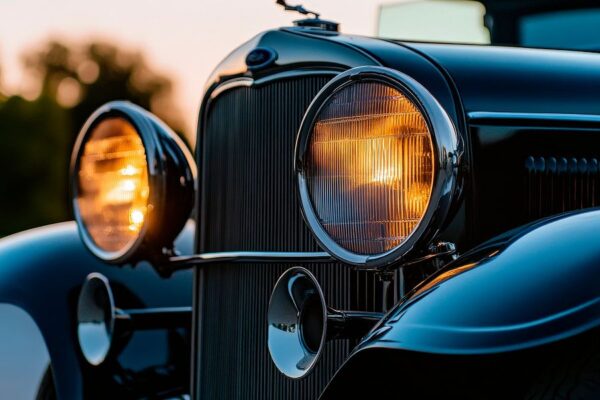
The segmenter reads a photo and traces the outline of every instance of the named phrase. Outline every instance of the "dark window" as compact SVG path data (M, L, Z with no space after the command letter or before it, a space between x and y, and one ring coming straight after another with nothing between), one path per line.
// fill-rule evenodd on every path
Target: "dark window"
M600 9L579 9L577 10L566 10L544 13L528 15L521 18L520 27L521 46L533 47L585 50L600 50Z

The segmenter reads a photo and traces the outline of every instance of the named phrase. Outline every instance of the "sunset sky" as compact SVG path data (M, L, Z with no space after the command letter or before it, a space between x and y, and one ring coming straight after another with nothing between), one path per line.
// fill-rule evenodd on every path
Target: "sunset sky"
M194 126L205 80L216 64L234 48L261 31L282 26L288 26L300 15L284 11L271 0L105 0L98 2L75 0L0 0L0 77L2 85L10 94L19 92L26 84L21 70L21 55L26 51L39 45L50 38L57 38L67 42L77 42L92 38L108 39L127 49L142 49L152 67L169 75L175 82L177 107L183 112L189 131ZM343 32L374 36L377 26L378 11L381 4L399 2L380 0L291 0L289 4L303 3L306 8L321 11L322 17L339 21Z

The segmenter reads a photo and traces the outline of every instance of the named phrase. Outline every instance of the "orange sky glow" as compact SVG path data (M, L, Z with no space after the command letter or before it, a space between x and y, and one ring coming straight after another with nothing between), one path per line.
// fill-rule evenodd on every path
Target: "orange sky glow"
M75 43L89 39L107 39L126 49L138 49L143 51L153 69L171 76L175 85L175 100L184 117L188 132L193 132L195 126L204 83L217 63L237 46L263 30L291 25L293 20L299 18L299 14L284 11L271 0L172 0L168 1L148 0L105 0L98 2L75 0L1 0L0 5L0 84L11 94L22 92L26 85L21 64L21 54L51 38ZM319 11L323 18L339 21L343 32L365 35L375 35L379 8L382 3L395 3L399 1L369 0L290 0L290 4L302 3L308 9Z

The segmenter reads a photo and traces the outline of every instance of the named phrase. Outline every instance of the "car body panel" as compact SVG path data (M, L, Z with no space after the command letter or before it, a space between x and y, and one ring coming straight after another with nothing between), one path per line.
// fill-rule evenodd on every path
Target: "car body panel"
M557 341L600 326L600 249L600 210L564 214L537 222L498 237L463 255L419 286L394 308L384 319L357 347L354 354L376 348L388 348L440 354L485 354L519 350Z
M3 397L15 400L27 400L34 399L45 372L49 364L49 355L43 336L32 318L22 309L10 304L0 304L0 385Z
M75 325L76 321L75 314L78 295L85 278L90 272L101 272L117 287L127 288L121 292L126 292L142 306L150 307L169 306L189 306L191 302L191 275L189 271L176 274L169 280L161 279L149 264L143 263L134 269L129 266L118 268L99 261L83 245L74 222L67 222L35 229L4 238L0 243L0 303L14 305L30 315L41 333L47 346L53 371L56 390L59 398L72 399L82 398L85 388L84 374L90 374L90 367L86 365L79 351ZM143 361L145 356L144 352L129 352L117 360L122 369L140 370L148 367L148 363ZM191 223L177 241L178 248L185 253L190 253L194 228ZM159 349L162 341L149 341ZM136 341L132 340L129 345L135 345ZM101 375L97 370L95 375Z
M462 256L409 293L356 348L345 365L370 352L415 352L445 355L499 354L549 344L591 329L600 323L600 307L596 293L600 276L595 269L600 260L600 237L593 234L600 228L600 212L577 213L555 217L517 229L469 250L494 235L523 223L522 217L490 212L478 213L478 186L486 171L478 170L473 148L491 150L490 160L510 161L510 171L522 175L526 158L516 151L509 160L490 145L505 140L519 127L536 128L537 138L551 131L562 143L575 129L581 134L595 135L600 125L592 118L600 112L600 59L598 55L572 52L460 45L399 42L297 28L283 28L261 34L232 52L216 69L208 82L199 117L197 163L202 166L203 126L212 99L242 79L247 86L327 69L335 73L361 65L379 65L395 69L417 80L439 101L464 139L467 148L461 168L464 175L463 195L454 213L440 233L439 239L455 243ZM278 54L276 61L263 69L251 69L245 63L245 57L255 49L266 47ZM195 281L195 310L202 304L203 270L197 270ZM589 148L579 141L570 148L569 156L590 157ZM201 252L208 233L200 222L196 250ZM200 385L199 368L195 367L194 384ZM495 171L505 171L505 165L500 162L494 165ZM203 188L201 176L212 172L201 168L199 187ZM544 151L543 156L564 156ZM515 202L523 203L520 192ZM487 228L502 225L502 230ZM196 329L203 323L199 316ZM203 192L198 201L209 195ZM205 220L199 210L199 221ZM559 120L561 131L555 130ZM513 180L510 185L520 185Z
M453 242L463 252L486 237L475 235L474 223L484 225L497 215L474 216L476 186L471 179L473 168L471 139L491 136L487 131L477 134L475 122L497 130L497 141L511 134L515 127L542 123L545 128L554 129L554 118L560 115L568 130L573 119L594 131L600 124L588 117L600 114L600 56L590 54L558 51L398 42L296 28L284 28L259 34L226 57L209 78L200 113L196 157L201 167L203 124L211 99L231 84L260 85L268 81L327 71L332 74L357 66L378 65L396 69L418 81L441 103L468 147L461 168L465 178L459 189L464 193L439 238ZM600 300L597 290L600 284L600 210L551 217L504 234L462 255L410 292L357 346L347 362L372 351L404 351L448 355L479 355L518 351L558 341L600 326ZM138 308L190 306L194 273L195 347L200 342L203 270L179 272L168 280L161 279L148 263L120 268L100 262L85 249L73 221L22 233L0 240L0 303L14 305L32 317L47 346L59 398L81 399L94 374L93 385L102 385L103 374L84 364L78 350L75 326L75 306L81 284L90 272L101 272ZM130 342L118 358L118 368L139 373L169 360L167 338L152 338ZM188 226L176 244L184 255L203 251L203 240L209 233L201 222L195 234L195 226ZM246 59L256 48L265 49L271 58L261 68L248 66ZM200 386L199 369L195 367L192 383ZM199 365L200 351L192 347L193 360ZM197 205L197 220L204 221L201 207ZM198 186L202 192L202 175L212 171L201 170Z
M479 112L499 112L561 114L583 114L598 115L600 111L600 98L597 94L600 89L600 55L592 53L570 51L471 45L450 45L419 43L403 43L433 60L445 70L456 86L461 98L466 113Z

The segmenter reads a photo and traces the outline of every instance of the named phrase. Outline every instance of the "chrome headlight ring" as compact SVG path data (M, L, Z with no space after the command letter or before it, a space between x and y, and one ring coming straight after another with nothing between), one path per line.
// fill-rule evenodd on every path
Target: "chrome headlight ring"
M354 68L340 74L323 87L313 100L306 112L300 127L295 147L295 168L302 212L305 220L321 247L342 262L366 269L382 269L406 259L416 251L425 249L433 240L442 228L456 199L459 185L459 167L463 150L462 140L450 118L444 109L429 91L414 79L398 71L389 68L368 66ZM379 254L361 254L348 250L336 242L324 228L315 209L307 181L307 154L313 127L322 109L334 95L345 88L358 82L374 82L387 85L398 90L416 105L424 116L430 132L434 153L433 185L430 200L425 212L415 229L398 246Z

